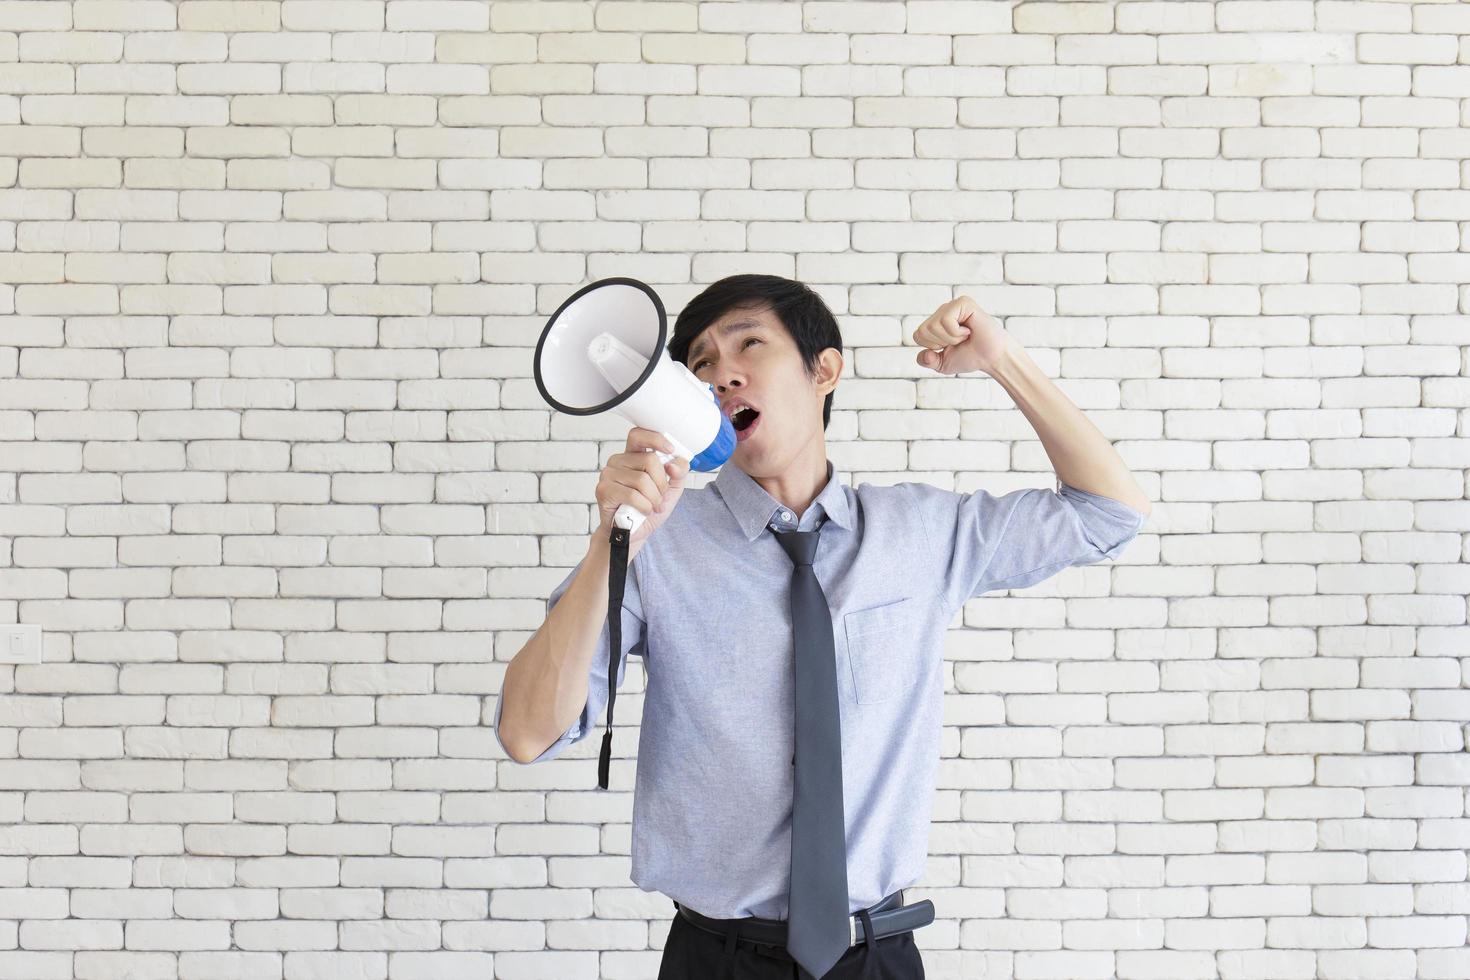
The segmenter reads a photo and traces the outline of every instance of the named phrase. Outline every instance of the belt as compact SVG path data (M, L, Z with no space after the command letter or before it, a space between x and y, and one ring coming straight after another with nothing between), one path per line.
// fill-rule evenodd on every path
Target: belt
M930 923L934 920L933 902L927 899L910 905L903 905L903 891L899 890L871 906L848 915L849 935L849 948L865 940L869 932L864 923L871 922L871 934L875 940L912 930ZM674 901L678 914L697 927L730 940L733 931L734 937L773 946L785 947L787 936L787 921L752 916L732 919L723 919L706 916Z

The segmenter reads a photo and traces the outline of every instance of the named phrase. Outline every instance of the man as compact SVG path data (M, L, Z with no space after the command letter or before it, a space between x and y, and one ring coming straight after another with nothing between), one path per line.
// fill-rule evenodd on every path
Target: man
M632 542L621 625L622 656L642 656L647 674L633 809L631 879L676 903L658 980L725 976L842 980L924 976L911 928L886 933L877 923L924 873L941 729L943 638L967 600L993 590L1024 588L1069 567L1116 557L1135 536L1152 507L1115 450L992 317L965 295L943 305L914 331L918 364L945 375L985 371L1003 387L1033 425L1056 471L1060 489L1027 488L1004 494L958 493L915 482L847 488L826 456L825 431L844 360L837 322L820 298L802 283L773 276L739 275L713 283L678 316L668 353L709 384L739 431L736 448L713 482L681 502L683 468L634 449L667 447L659 434L635 428L627 453L614 456L597 487L604 524L581 564L551 593L547 623L509 666L493 724L508 756L521 764L549 760L593 730L607 701L607 519L620 503L636 502L649 517ZM839 788L821 821L795 812L817 813L820 802L797 791L822 765L796 758L822 712L841 742L827 774ZM778 535L811 531L817 545L808 562L828 611L801 619L796 598L803 564ZM812 686L795 695L814 646L829 689L835 658L835 711ZM814 861L802 841L830 841L835 831L839 853L835 868ZM804 911L840 901L834 950L830 917ZM835 882L802 909L810 877ZM826 839L809 828L827 820ZM553 614L565 594L568 616Z

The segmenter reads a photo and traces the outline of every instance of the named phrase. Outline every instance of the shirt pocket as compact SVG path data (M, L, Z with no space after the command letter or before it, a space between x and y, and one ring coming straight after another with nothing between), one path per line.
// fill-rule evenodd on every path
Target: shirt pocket
M904 631L913 606L910 596L849 612L843 617L849 666L857 702L865 704L890 700L913 681L911 657L905 656L904 644L913 642L913 637Z

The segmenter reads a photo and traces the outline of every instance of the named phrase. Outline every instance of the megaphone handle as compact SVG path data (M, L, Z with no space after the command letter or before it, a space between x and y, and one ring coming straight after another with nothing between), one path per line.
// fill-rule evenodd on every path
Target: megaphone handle
M615 514L613 523L616 527L625 529L635 533L647 517L630 504L621 504Z

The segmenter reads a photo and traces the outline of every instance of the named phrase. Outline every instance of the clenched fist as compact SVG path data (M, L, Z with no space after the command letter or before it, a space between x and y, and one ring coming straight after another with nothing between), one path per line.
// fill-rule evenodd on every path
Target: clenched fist
M654 451L674 452L673 447L662 433L635 426L629 433L624 452L612 455L601 472L595 493L600 516L599 536L606 538L610 533L617 509L624 504L630 504L646 517L629 539L631 557L647 538L666 521L681 497L691 461L677 456L668 463L662 463Z
M942 305L919 326L912 337L924 349L917 354L916 363L945 375L977 371L991 372L1001 359L1018 345L993 316L987 313L970 297L962 295Z

